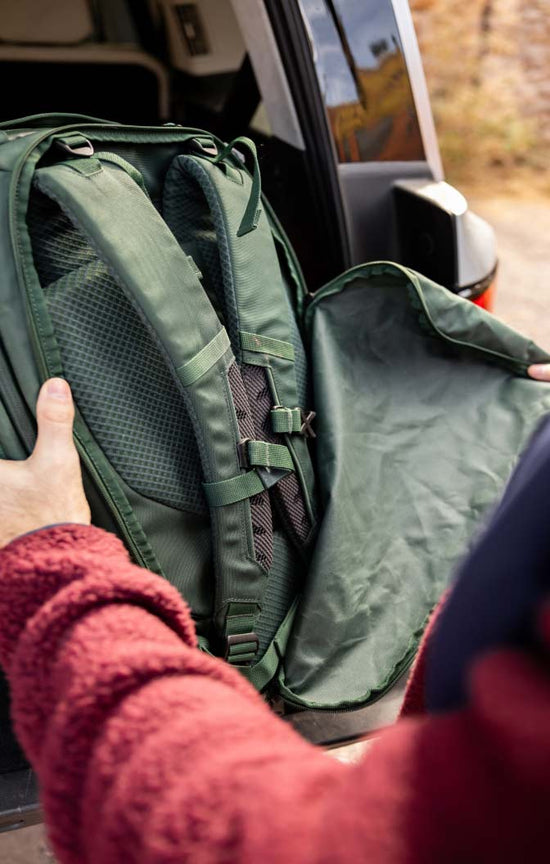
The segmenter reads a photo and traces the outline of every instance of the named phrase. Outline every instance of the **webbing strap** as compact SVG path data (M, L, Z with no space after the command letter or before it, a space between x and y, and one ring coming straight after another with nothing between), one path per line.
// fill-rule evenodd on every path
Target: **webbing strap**
M291 343L269 337L244 331L240 331L240 340L241 346L244 350L271 355L292 361L294 361L295 355L294 347Z
M276 406L271 410L270 414L273 432L280 434L286 434L301 433L303 422L302 415L302 411L299 407L289 408L281 406Z
M109 162L116 165L124 170L140 187L148 197L150 197L144 180L142 175L137 168L117 154L109 152L102 151L96 154L96 158L102 161Z
M249 440L245 442L247 462L251 466L259 466L267 468L272 468L293 470L294 466L291 454L288 447L259 440Z
M262 481L254 469L248 472L222 481L203 483L203 488L208 502L211 507L223 507L251 497L264 491L265 487Z
M269 684L277 673L281 664L281 659L284 655L291 632L299 599L298 595L294 600L269 647L260 660L253 666L242 668L241 672L255 688L261 691Z
M230 347L230 342L225 328L222 328L214 338L190 360L176 370L179 378L184 386L189 386L205 374L223 355Z

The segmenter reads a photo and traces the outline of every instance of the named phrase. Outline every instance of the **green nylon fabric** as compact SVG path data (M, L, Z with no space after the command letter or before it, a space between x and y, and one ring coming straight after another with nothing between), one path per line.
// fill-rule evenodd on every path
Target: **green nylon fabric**
M152 329L160 336L175 367L185 366L222 328L186 257L156 210L136 183L118 166L104 165L102 171L89 177L83 177L64 163L40 169L36 172L37 186L47 195L64 204L71 217L99 248L102 258L117 274ZM182 322L188 322L188 327L182 328Z
M203 486L208 502L211 507L225 507L251 497L264 491L265 487L255 470L251 470L245 474L241 474L221 481L204 483Z
M295 408L287 408L279 406L271 410L270 414L273 430L278 433L282 433L291 434L300 432L303 424L301 409L297 407Z
M290 343L257 334L241 331L240 336L241 347L245 350L266 354L294 361L295 356L294 347Z
M317 416L317 463L324 518L285 656L280 688L288 699L304 706L330 708L358 706L386 688L412 656L429 612L449 582L455 566L488 511L498 498L519 454L542 416L550 410L550 392L546 385L524 378L527 364L550 359L547 354L479 308L407 270L387 263L356 268L320 290L307 312Z
M196 381L212 367L227 351L230 347L229 339L225 330L222 328L214 338L195 356L177 370L178 375L183 385L188 386L192 384Z
M249 498L251 493L235 496L234 483L239 483L246 474L239 464L238 452L239 430L228 379L228 368L235 361L229 348L222 357L196 380L185 389L195 421L205 478L203 487L211 509L214 567L216 576L215 595L216 625L223 630L227 602L235 598L249 602L261 604L267 573L255 559ZM224 489L226 497L223 503L216 503ZM232 489L233 495L227 495L228 489Z
M249 464L253 466L261 466L267 468L273 468L293 470L293 461L289 450L286 446L268 443L264 441L251 441L247 442L246 447Z
M0 458L5 459L20 460L24 459L29 455L26 451L13 425L8 412L0 398L0 409L1 451Z
M106 151L102 151L95 154L95 158L101 162L109 162L116 165L124 170L140 187L147 195L149 194L142 174L129 162L116 153L111 153Z
M244 136L240 136L228 144L222 150L214 160L214 165L222 162L231 152L234 148L236 144L244 145L252 155L253 163L253 168L252 183L246 208L237 231L237 236L240 237L256 229L262 212L260 205L261 197L261 178L258 161L256 146L252 140ZM237 174L237 170L226 163L224 167L226 175L233 176Z
M185 156L175 160L168 173L163 201L165 218L186 251L192 254L204 274L204 285L229 334L236 357L241 353L241 328L253 336L266 337L265 348L289 356L299 352L294 343L297 329L293 320L269 224L263 216L259 221L257 228L244 236L236 237L244 209L252 194L250 179L238 161L230 166L224 162L214 165L206 158ZM224 492L223 501L235 501L249 495L249 488L242 489L242 482L238 477L234 482L231 477L223 486L206 488L206 494ZM294 363L286 359L250 351L262 364L279 362L286 367L284 374L292 377L295 393L296 387ZM277 331L253 330L241 327L244 321L249 321L251 310L259 313L254 323L262 327L262 319L272 322ZM258 463L258 473L266 489L282 478L277 469L265 470ZM239 585L228 578L225 582L229 598L242 596L244 581ZM285 472L292 468L289 449L284 455ZM280 401L275 386L270 397L275 404ZM262 464L269 460L264 452L254 460ZM280 463L282 450L270 461ZM262 291L258 297L258 285L262 282ZM197 231L190 230L191 225L197 225ZM274 558L273 567L279 562ZM257 350L257 341L252 345Z

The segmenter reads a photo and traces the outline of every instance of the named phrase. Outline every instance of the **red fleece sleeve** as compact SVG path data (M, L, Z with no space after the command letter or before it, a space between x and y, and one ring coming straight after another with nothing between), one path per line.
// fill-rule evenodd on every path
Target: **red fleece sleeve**
M191 618L178 593L162 580L132 565L119 541L98 529L63 525L19 539L0 552L0 658L12 685L14 722L19 736L39 776L50 837L60 862L115 864L249 864L318 864L363 861L408 864L412 862L543 861L550 785L550 679L544 657L502 651L478 662L473 676L470 709L450 716L407 719L381 736L360 766L342 766L303 741L269 710L235 670L197 651ZM544 643L550 642L550 616L545 617Z

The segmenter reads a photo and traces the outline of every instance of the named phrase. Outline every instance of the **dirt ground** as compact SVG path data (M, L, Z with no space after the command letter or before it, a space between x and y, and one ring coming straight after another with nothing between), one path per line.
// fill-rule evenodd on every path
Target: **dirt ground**
M550 235L550 202L542 199L522 200L494 197L486 199L469 196L471 207L492 224L496 232L500 265L495 313L507 323L529 336L542 347L550 351L550 256L548 248ZM5 864L47 864L53 861L45 846L42 826L33 826L32 828L0 835L0 863ZM365 745L353 745L348 748L341 748L338 756L345 761L353 761L361 755Z
M468 195L471 208L490 223L496 231L499 261L498 288L494 313L508 324L531 338L542 348L550 351L550 200L539 198L530 200L498 198L480 199Z

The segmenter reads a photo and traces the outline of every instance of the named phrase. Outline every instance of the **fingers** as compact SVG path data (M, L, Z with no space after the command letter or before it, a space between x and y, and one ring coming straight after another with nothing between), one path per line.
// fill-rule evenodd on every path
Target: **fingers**
M550 382L550 364L534 364L528 367L528 372L529 376L534 379L545 382Z
M74 456L76 452L73 441L74 406L70 389L67 382L59 378L52 378L45 382L40 391L37 403L37 414L38 434L36 444L32 456L33 460L56 462L64 461Z

